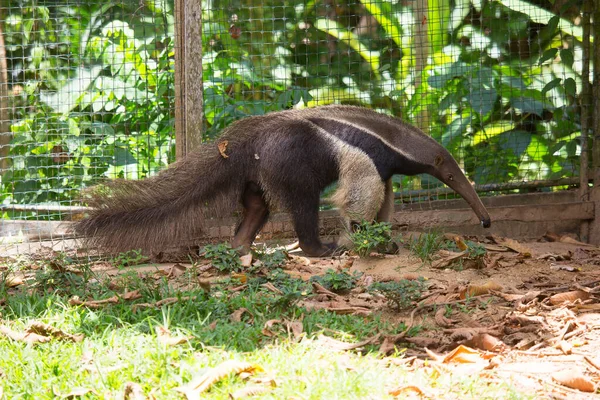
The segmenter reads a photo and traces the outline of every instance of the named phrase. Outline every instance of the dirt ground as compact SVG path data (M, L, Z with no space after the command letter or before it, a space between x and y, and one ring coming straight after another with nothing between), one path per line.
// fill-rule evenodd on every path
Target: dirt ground
M428 262L424 262L402 247L396 255L374 253L362 258L350 254L326 258L307 258L297 251L290 252L290 259L284 268L287 273L307 281L313 276L322 275L329 269L362 273L355 288L345 293L334 293L313 282L313 293L299 303L308 309L323 309L340 314L370 315L378 312L387 320L406 327L399 333L374 332L374 336L361 343L347 346L346 350L353 350L369 344L378 346L381 353L388 355L400 352L404 356L390 358L391 362L400 363L410 368L430 368L433 373L451 373L477 374L490 381L509 381L518 388L541 398L596 398L600 382L600 248L581 243L567 236L550 235L535 241L520 242L500 237L462 238L447 233L447 239L456 241L459 249L468 239L480 244L486 248L485 255L471 260L468 252L440 250ZM419 300L400 311L391 308L384 296L368 289L374 282L416 280L424 278L425 289ZM184 290L190 279L177 285L178 278L191 264L171 264L132 266L139 273L159 274L173 279L173 284ZM199 282L218 277L208 263L197 267ZM118 275L124 271L99 262L93 269L111 275Z
M414 357L415 368L422 366L422 359L433 360L433 366L441 371L448 369L470 374L477 373L490 380L509 380L519 388L543 397L572 399L596 397L600 375L600 248L578 242L567 236L552 235L538 241L520 242L503 238L471 238L486 246L487 254L478 262L446 265L456 254L440 251L432 261L425 263L404 248L397 254L355 259L350 269L364 273L361 282L425 278L428 289L415 306L403 312L394 312L376 297L356 289L346 296L329 298L331 309L355 308L357 312L369 313L374 309L383 310L386 318L421 328L417 336L407 337L405 333L379 338L381 353L388 353L394 348L407 347L406 357ZM311 260L311 273L350 265L348 260L321 260Z

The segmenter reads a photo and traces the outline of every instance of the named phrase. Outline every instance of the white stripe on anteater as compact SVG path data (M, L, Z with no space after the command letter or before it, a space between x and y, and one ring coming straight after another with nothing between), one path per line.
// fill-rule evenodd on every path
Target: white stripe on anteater
M355 124L345 120L340 120L335 118L327 117L320 117L323 119L329 120L344 125L350 126L361 131L378 139L393 151L405 157L410 160L416 161L415 157L401 150L394 146L384 138L371 130L363 126Z

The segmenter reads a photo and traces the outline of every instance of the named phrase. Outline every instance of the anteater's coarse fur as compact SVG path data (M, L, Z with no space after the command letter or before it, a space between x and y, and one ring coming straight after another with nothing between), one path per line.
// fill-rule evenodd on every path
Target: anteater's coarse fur
M244 215L232 244L248 248L267 219L270 211L277 209L291 214L302 249L311 256L330 252L331 248L322 245L318 235L318 212L320 193L329 184L339 181L339 189L334 198L347 222L375 219L380 210L387 210L383 219L387 219L393 206L390 179L393 174L431 174L450 186L465 198L485 226L489 226L489 215L457 163L443 147L419 130L398 120L364 108L345 106L328 106L301 110L290 110L242 119L227 127L215 142L201 145L197 150L154 177L139 181L115 180L94 190L88 203L92 208L89 216L75 224L75 232L104 249L115 252L133 249L156 252L198 236L202 233L203 220L208 217L230 216L235 210L243 210Z

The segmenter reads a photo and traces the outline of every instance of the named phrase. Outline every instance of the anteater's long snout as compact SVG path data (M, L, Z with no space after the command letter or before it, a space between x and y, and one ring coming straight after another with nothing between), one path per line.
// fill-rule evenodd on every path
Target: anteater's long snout
M488 212L475 190L466 177L463 175L461 176L455 176L453 180L445 180L444 183L445 183L456 192L461 195L470 206L475 213L484 228L489 228L491 225L491 219Z

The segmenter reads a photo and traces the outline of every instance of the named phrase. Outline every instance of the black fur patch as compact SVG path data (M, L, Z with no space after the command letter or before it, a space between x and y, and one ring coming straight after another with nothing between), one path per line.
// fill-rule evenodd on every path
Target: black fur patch
M309 118L308 120L339 139L350 145L362 150L370 157L383 181L387 180L394 174L414 175L424 172L424 166L406 157L392 149L380 139L352 125L344 123L340 121L324 118Z

